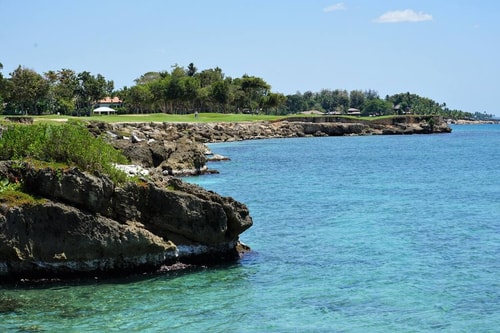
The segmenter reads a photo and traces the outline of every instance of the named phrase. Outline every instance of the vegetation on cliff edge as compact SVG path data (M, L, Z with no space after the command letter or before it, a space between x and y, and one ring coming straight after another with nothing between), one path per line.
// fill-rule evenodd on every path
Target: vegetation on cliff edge
M85 171L93 173L97 172L106 174L114 181L123 181L126 177L125 173L115 168L114 163L124 164L128 162L121 152L109 145L103 138L96 137L88 131L82 122L70 121L63 124L52 124L46 123L31 125L12 124L7 126L1 133L0 142L0 160L38 160L51 163L63 163L69 166L75 166Z

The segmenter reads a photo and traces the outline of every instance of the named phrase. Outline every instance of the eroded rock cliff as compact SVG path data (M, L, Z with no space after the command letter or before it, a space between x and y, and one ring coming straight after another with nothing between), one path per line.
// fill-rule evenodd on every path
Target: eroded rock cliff
M28 202L0 199L0 280L27 278L38 278L125 273L159 269L163 266L178 263L208 263L238 258L239 235L253 224L247 206L228 197L224 197L178 179L168 177L151 180L138 180L117 186L104 175L92 175L75 168L61 169L35 167L28 163L19 164L3 160L0 164L0 179L14 180L23 184L23 192L31 196L32 200Z

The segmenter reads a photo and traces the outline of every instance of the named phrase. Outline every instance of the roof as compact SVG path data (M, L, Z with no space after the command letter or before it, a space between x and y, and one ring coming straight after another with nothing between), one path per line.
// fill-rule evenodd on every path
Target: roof
M117 112L113 109L108 107L99 107L95 109L92 111L95 113L112 113Z
M120 97L110 97L108 96L104 98L100 100L99 99L99 103L111 103L109 104L115 103L119 103L123 102L118 98Z

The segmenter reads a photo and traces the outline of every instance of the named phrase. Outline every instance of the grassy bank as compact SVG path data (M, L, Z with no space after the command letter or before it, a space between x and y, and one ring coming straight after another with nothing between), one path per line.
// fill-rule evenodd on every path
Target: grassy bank
M344 118L353 121L380 121L386 119L391 119L398 116L393 115L378 117L363 117L347 116L309 115L290 115L284 116L266 115L233 114L211 113L201 113L196 117L192 114L181 115L157 113L155 114L143 114L121 115L96 115L88 117L77 117L52 115L34 116L30 116L36 122L64 122L71 119L75 120L113 122L179 122L188 123L231 122L243 122L266 121L275 121L290 118L315 118L328 117ZM1 123L6 116L0 116Z
M144 114L122 115L96 115L88 117L81 117L61 116L53 115L33 116L34 122L59 122L66 121L70 119L74 119L87 121L120 122L186 122L190 123L199 122L203 123L212 122L241 122L264 121L272 121L281 119L286 117L282 116L250 115L246 114L232 114L210 113L201 113L196 117L192 114L178 115L158 113L156 114ZM0 122L3 118L5 117L0 117Z

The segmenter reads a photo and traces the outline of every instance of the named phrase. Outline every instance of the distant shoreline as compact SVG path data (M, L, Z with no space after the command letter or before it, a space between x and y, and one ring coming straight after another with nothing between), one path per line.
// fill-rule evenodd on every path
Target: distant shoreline
M447 124L460 125L464 125L483 124L500 124L500 119L484 120L465 120L461 119L457 120L451 120L451 119L447 121L449 123Z

